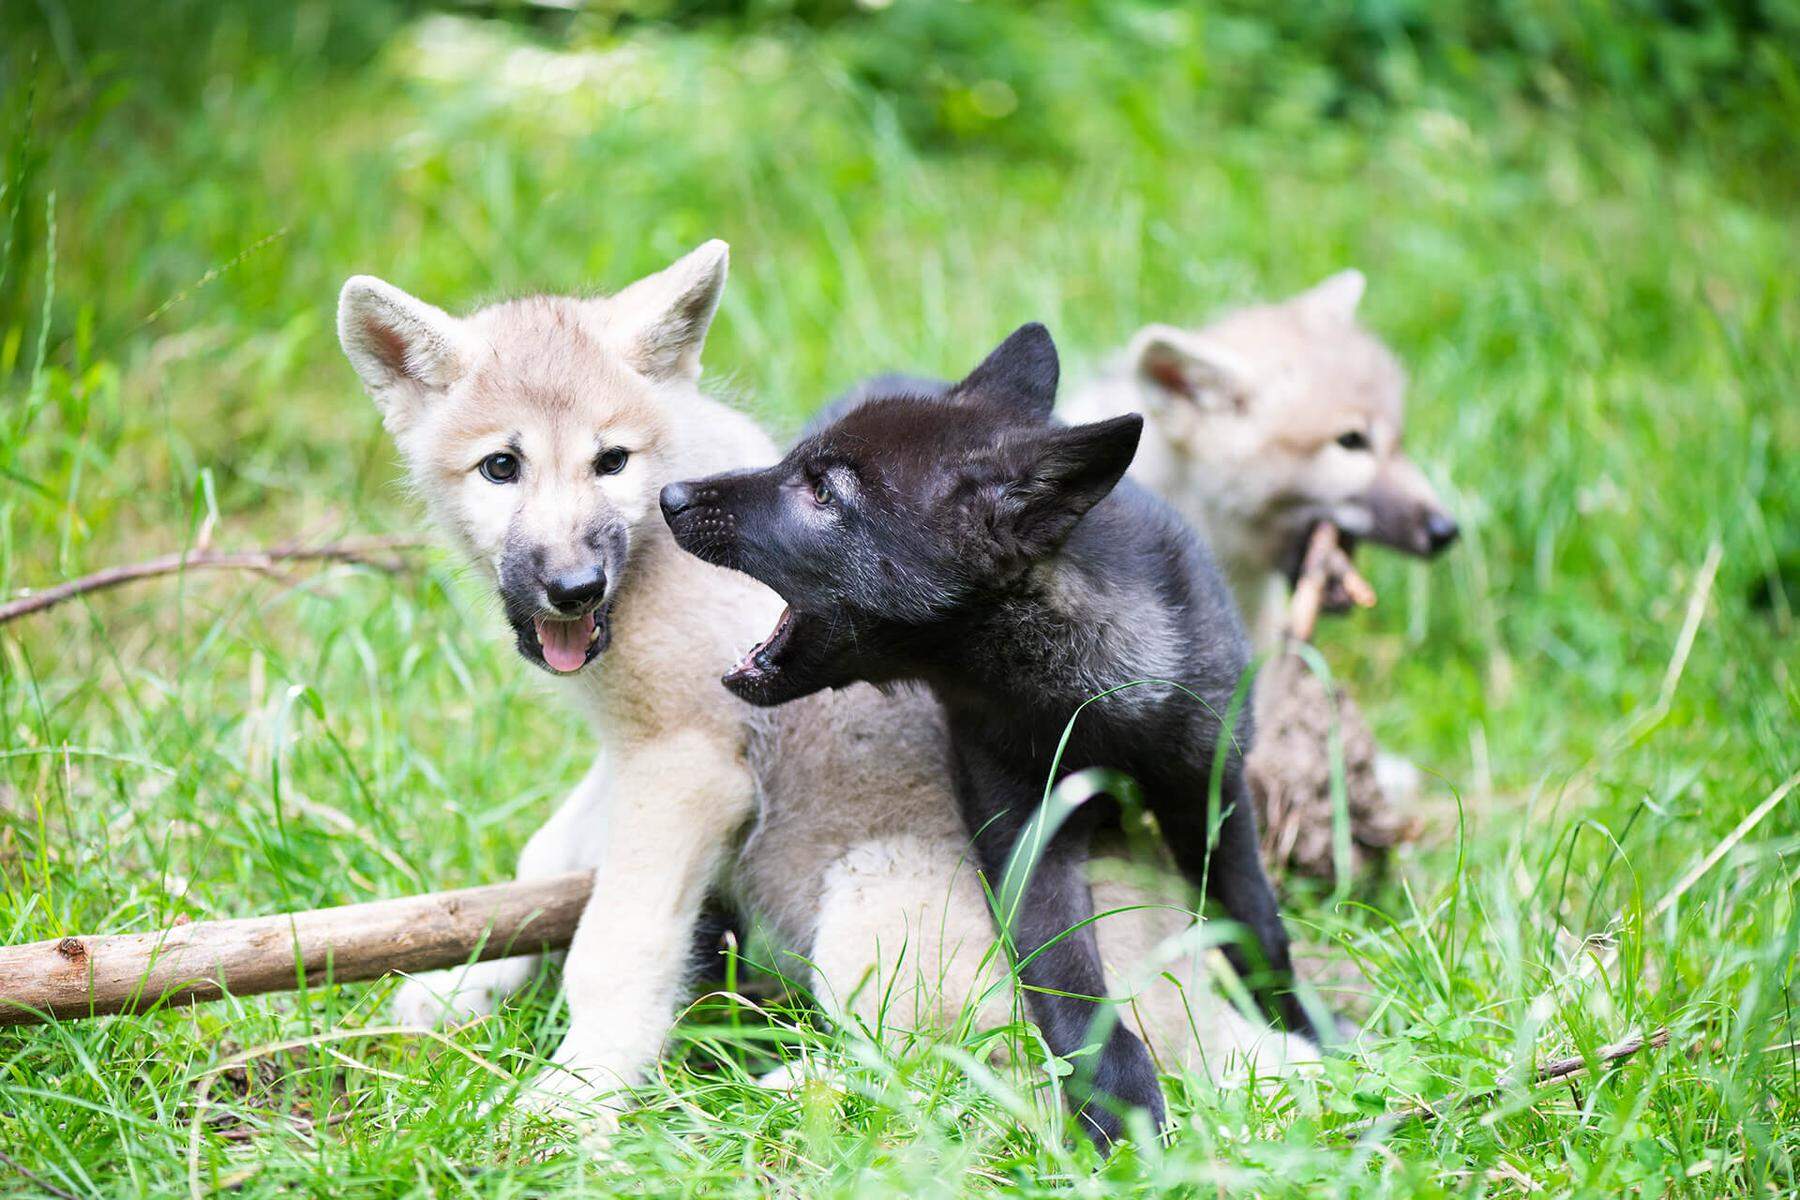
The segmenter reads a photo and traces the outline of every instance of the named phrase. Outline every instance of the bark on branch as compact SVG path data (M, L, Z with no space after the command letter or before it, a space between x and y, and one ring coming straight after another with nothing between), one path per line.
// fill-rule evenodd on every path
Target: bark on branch
M151 933L69 937L0 949L0 1026L128 1012L145 1012L160 1006L295 989L303 985L373 979L391 971L416 972L518 954L566 948L592 887L590 872L264 917L194 922Z
M312 546L284 545L239 552L223 552L204 547L141 562L110 567L0 604L0 625L88 594L143 580L194 570L235 569L268 572L285 563L334 562L366 565L389 571L403 570L404 564L393 555L419 549L429 544L425 538L401 536L364 538Z

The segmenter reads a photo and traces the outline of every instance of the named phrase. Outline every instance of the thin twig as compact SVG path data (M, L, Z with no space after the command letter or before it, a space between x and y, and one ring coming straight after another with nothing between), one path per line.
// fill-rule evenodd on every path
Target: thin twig
M282 562L332 562L360 564L391 572L404 569L404 564L392 556L397 553L418 550L429 544L426 539L410 536L364 538L310 546L284 545L239 552L221 552L203 548L105 569L35 592L30 592L0 606L0 625L82 596L143 580L194 570L238 569L269 573Z
M1501 1094L1503 1087L1445 1102L1442 1106L1416 1105L1349 1126L1339 1131L1339 1136L1355 1139L1377 1128L1393 1129L1415 1121L1432 1120L1450 1112L1491 1102ZM1647 1038L1636 1034L1620 1042L1598 1048L1593 1057L1594 1061L1603 1065L1631 1057L1647 1047L1657 1050L1666 1047L1669 1041L1669 1030L1665 1027L1656 1030ZM1581 1055L1552 1060L1544 1065L1533 1075L1531 1086L1535 1087L1580 1075L1588 1069L1589 1060Z
M350 1114L348 1109L339 1109L321 1121L299 1114L290 1114L285 1126L272 1124L265 1129L250 1125L241 1125L214 1130L214 1136L226 1142L252 1141L260 1136L285 1131L301 1134L310 1134L342 1124ZM235 1114L220 1112L218 1116L235 1119Z
M52 1183L38 1174L31 1171L1 1150L0 1161L18 1173L21 1177L42 1188L49 1194L61 1200L82 1200L79 1196Z
M1287 633L1297 642L1311 641L1318 617L1328 598L1335 603L1346 601L1361 607L1372 607L1377 601L1372 587L1356 570L1348 554L1343 551L1337 528L1328 521L1319 523L1312 531L1290 603Z

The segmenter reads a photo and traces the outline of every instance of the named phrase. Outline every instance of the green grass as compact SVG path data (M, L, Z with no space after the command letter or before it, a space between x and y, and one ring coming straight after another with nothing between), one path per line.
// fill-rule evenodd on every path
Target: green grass
M425 18L345 35L319 7L270 32L228 15L183 41L90 44L55 23L7 57L0 311L0 595L211 538L220 546L418 526L376 417L338 353L330 322L340 280L370 270L455 309L516 291L617 286L711 235L732 241L735 273L707 355L712 379L785 431L833 391L872 369L956 370L1023 319L1046 319L1080 370L1147 319L1188 320L1358 264L1372 277L1365 315L1412 368L1409 442L1465 518L1466 541L1433 568L1365 555L1383 605L1328 632L1325 649L1386 742L1443 778L1428 837L1352 901L1292 896L1293 923L1313 953L1344 963L1370 1033L1319 1079L1254 1094L1171 1080L1178 1135L1100 1167L1064 1146L1055 1103L1040 1094L1022 1122L951 1046L890 1052L806 1021L715 1004L683 1026L641 1112L601 1157L512 1120L510 1096L555 1044L560 1014L545 995L441 1041L381 1033L389 985L345 986L159 1014L0 1033L0 1152L39 1179L0 1171L5 1195L210 1193L947 1195L989 1191L1384 1196L1789 1194L1799 1185L1800 1065L1793 1048L1800 798L1791 797L1663 912L1658 902L1800 763L1794 608L1800 601L1800 221L1750 149L1642 128L1630 97L1413 96L1330 120L1296 101L1247 112L1208 102L1169 28L1169 59L1102 69L1124 35L1094 19L1051 38L1013 116L997 91L947 91L949 139L927 136L914 109L855 70L862 26L630 27L577 61L509 26ZM544 695L457 564L440 555L414 576L339 569L288 578L197 576L110 594L0 629L0 937L8 942L366 899L494 879L588 760L588 734ZM1380 1110L1481 1092L1537 1063L1666 1024L1674 1043L1570 1088L1505 1088L1493 1102L1356 1140L1342 1128ZM849 1083L788 1096L746 1086L773 1030ZM562 70L591 71L575 91L540 86Z

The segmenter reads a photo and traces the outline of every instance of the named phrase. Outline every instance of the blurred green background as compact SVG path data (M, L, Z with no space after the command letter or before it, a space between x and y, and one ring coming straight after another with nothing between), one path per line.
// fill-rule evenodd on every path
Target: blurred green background
M1263 1193L1461 1194L1533 1181L1561 1194L1792 1189L1797 1105L1790 1011L1800 819L1783 803L1663 918L1646 918L1654 901L1800 763L1794 608L1800 589L1800 2L1358 0L1340 5L1077 3L218 4L0 1L0 596L210 539L221 547L419 526L374 413L335 346L332 305L346 275L371 271L454 311L520 291L613 289L715 235L733 243L733 278L707 353L709 379L786 433L829 395L872 370L956 371L1024 319L1046 320L1078 376L1148 320L1188 323L1356 265L1371 278L1363 316L1411 368L1408 444L1463 519L1465 540L1434 567L1365 554L1382 606L1326 632L1326 650L1388 743L1443 777L1424 842L1350 904L1294 891L1295 919L1318 954L1355 965L1372 1038L1324 1080L1268 1103L1194 1086L1177 1149L1109 1167L1113 1192L1245 1182ZM593 749L510 654L498 620L442 556L416 574L194 577L101 596L0 630L0 928L7 941L359 899L495 878ZM376 1185L394 1193L613 1188L620 1178L526 1156L475 1103L491 1080L458 1055L415 1043L304 1050L229 1101L255 1139L205 1126L189 1106L195 1078L239 1048L381 1022L381 986L0 1036L0 1150L77 1194ZM949 1104L921 1113L883 1092L832 1108L727 1088L677 1053L662 1113L624 1144L636 1189L948 1194L1061 1178L1067 1156L1041 1129L972 1135ZM1401 1136L1394 1155L1333 1143L1323 1130L1375 1107L1480 1088L1519 1064L1662 1023L1707 1052L1644 1067L1633 1082ZM458 1037L521 1075L555 1042L545 1003ZM1617 968L1578 980L1583 938L1621 945ZM347 1114L331 1135L293 1131L328 1107Z

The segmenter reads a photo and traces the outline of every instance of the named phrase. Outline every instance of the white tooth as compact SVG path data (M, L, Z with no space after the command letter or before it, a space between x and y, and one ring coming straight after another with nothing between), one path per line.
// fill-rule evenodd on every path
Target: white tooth
M597 623L590 633L588 640L588 644L594 644L598 639L600 633Z

